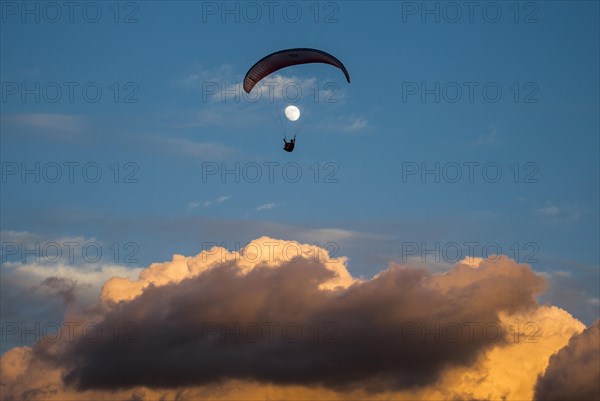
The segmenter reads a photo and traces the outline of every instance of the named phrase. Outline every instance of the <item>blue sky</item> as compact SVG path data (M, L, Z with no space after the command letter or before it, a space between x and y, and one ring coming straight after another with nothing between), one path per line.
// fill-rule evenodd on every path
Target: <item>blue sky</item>
M532 3L482 2L470 18L468 9L459 2L459 19L441 3L426 3L440 10L439 22L421 10L422 2L313 2L284 3L269 16L265 3L254 3L262 13L258 18L242 3L227 3L232 13L223 13L221 2L122 2L118 17L109 3L98 3L84 15L76 8L71 22L65 8L53 23L54 11L30 1L31 13L23 13L21 2L3 2L1 36L2 53L1 154L3 172L1 223L3 245L13 240L15 233L33 233L46 241L69 237L93 238L105 244L135 242L138 262L126 264L133 269L168 259L175 253L194 256L208 243L224 243L230 250L262 235L334 246L336 254L350 257L348 268L355 276L372 276L393 260L403 262L408 243L443 248L449 244L477 243L474 253L465 256L481 256L484 245L499 244L504 253L550 277L549 302L563 307L587 324L599 316L599 48L598 1L557 1ZM336 103L318 102L304 89L301 106L303 127L294 153L284 153L277 114L289 101L248 101L237 86L250 66L268 53L292 47L313 47L332 53L346 64L353 82L347 84L338 70L329 66L300 66L279 72L281 77L295 82L334 86ZM208 95L207 86L217 83L241 96ZM449 266L448 260L430 258L426 261L439 270ZM32 174L20 177L23 166L36 170L39 162L40 183ZM263 167L258 183L246 176L257 165ZM221 170L239 168L239 182L231 175L220 178ZM439 169L439 183L431 173L421 178L421 168ZM283 174L284 166L291 175L299 166L302 176L298 182ZM51 182L55 165L63 166L57 183ZM275 166L273 183L267 179L267 164ZM103 172L97 182L89 182L98 168ZM91 176L82 176L83 166L89 164ZM206 177L202 174L216 166L217 174ZM73 163L73 183L65 163ZM458 165L463 176L452 183ZM468 179L468 165L473 166L473 180ZM407 175L407 168L419 168L418 173ZM96 8L103 14L92 23ZM496 183L493 177L499 167L501 174ZM98 87L103 93L93 102ZM302 13L294 23L296 9Z

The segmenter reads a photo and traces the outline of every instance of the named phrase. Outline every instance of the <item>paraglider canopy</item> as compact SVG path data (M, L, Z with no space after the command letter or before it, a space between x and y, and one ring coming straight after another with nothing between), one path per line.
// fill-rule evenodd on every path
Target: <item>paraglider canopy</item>
M341 69L345 76L348 83L350 83L349 73L343 64L335 57L323 51L309 48L296 48L279 51L271 54L265 57L252 66L244 78L243 87L246 93L250 93L252 89L260 80L274 72L284 68L296 65L312 63L322 63L331 65Z

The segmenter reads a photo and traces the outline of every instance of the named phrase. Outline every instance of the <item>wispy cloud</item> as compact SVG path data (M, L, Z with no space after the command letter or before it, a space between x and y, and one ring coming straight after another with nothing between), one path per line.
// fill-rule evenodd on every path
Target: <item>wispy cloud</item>
M196 112L192 113L188 121L172 125L177 128L196 128L217 127L237 129L248 129L249 126L256 126L264 123L268 113L266 109L262 109L255 104L245 104L231 100L230 102L214 103L209 104L201 110Z
M38 131L45 136L51 136L55 138L68 139L74 138L80 136L84 131L86 127L86 122L84 117L76 115L45 113L29 113L27 114L20 114L2 115L0 118L4 124L5 123L18 125Z
M342 126L341 130L347 132L354 132L359 131L366 127L368 123L368 122L365 118L359 117L352 117L350 123L344 126Z
M233 67L228 64L223 64L220 66L215 68L211 68L198 63L194 63L185 76L177 81L178 84L195 87L207 82L219 82L234 81L239 78L234 74Z
M336 121L326 123L316 124L315 127L322 130L330 131L334 131L346 133L358 133L364 131L368 128L369 123L367 119L361 116L341 116L343 117L338 117Z
M186 87L201 90L203 101L207 100L211 102L238 102L243 99L253 102L262 101L266 102L286 99L292 101L334 99L338 102L344 97L344 93L331 82L319 82L315 76L289 76L278 72L267 77L257 84L249 95L243 89L243 81L244 71L237 71L228 63L217 67L210 67L200 64L194 64L184 77L178 80L177 83Z
M49 238L41 234L27 231L0 230L0 242L8 247L0 247L0 253L3 257L2 262L10 260L9 256L14 257L19 256L24 256L27 260L27 251L22 254L20 252L12 253L8 243L19 247L22 249L37 249L42 244L63 244L70 243L75 244L98 243L98 240L94 238L85 238L81 236L65 236L57 238ZM36 257L35 253L31 255L33 260ZM40 258L43 260L48 258Z
M318 90L320 95L326 95L330 92L314 86L318 80L314 77L303 78L295 76L288 76L281 74L274 74L266 78L257 85L253 90L256 94L256 96L260 95L260 99L268 101L280 99L295 100L312 99L316 96L315 91Z
M595 297L591 297L593 298L588 299L588 303L591 305L598 306L600 306L600 298Z
M345 229L333 228L320 228L318 229L312 229L308 230L305 234L307 238L317 239L319 241L335 241L361 238L364 234L354 231Z
M543 214L541 215L552 216L556 216L560 214L560 210L558 207L554 206L550 206L546 207L538 209L539 213Z
M495 143L497 139L497 126L493 124L489 126L491 127L490 128L489 132L482 134L479 135L476 141L475 140L472 144L476 146L482 146L491 145Z
M193 202L188 203L188 207L195 208L199 207L200 206L207 207L214 203L222 203L232 198L231 196L221 196L213 200L209 200Z
M553 204L548 201L546 206L537 209L536 212L553 223L568 223L573 222L577 220L582 216L582 212L578 206L572 205L568 205L558 206Z
M199 142L181 138L159 138L160 142L170 150L179 154L196 157L208 157L212 159L227 159L233 157L236 153L235 149L219 143L213 142Z
M220 127L239 128L263 124L266 117L270 122L273 117L274 110L286 103L293 103L302 106L326 101L338 103L344 100L345 91L335 86L335 82L324 82L313 76L290 76L279 73L272 74L263 80L248 94L243 90L243 71L237 71L230 65L225 64L218 67L211 68L201 65L194 65L190 71L177 81L179 85L190 90L198 91L203 105L202 109L194 113L188 121L176 124L178 128ZM359 117L346 119L336 123L333 129L345 132L356 132L366 127L367 123L366 119Z
M276 203L267 203L261 205L256 208L256 211L267 210L272 209L276 207Z

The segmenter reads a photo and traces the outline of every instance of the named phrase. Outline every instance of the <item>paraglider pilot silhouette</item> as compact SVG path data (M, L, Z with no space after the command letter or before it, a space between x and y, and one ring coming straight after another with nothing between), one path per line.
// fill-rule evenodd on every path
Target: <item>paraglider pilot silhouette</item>
M284 145L283 149L288 152L292 152L294 149L296 139L294 134L294 137L288 142L285 137L283 138L284 144Z
M264 78L277 71L284 68L297 65L313 63L319 63L328 64L338 68L342 71L348 83L350 83L349 73L343 64L336 58L330 54L317 49L303 48L297 48L279 51L266 56L253 65L247 73L244 79L243 86L245 92L249 94L252 89ZM288 142L284 136L284 150L288 152L292 152L295 145L295 137ZM289 106L286 110L286 115L290 121L298 120L299 112L295 106L291 118L287 111L293 106Z

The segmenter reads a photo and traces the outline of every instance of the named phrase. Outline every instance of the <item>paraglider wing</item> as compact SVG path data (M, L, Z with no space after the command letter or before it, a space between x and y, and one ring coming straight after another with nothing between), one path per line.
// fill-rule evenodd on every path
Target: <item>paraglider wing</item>
M307 48L297 48L279 51L271 54L263 58L250 68L245 77L243 85L245 92L249 93L256 84L265 77L278 70L291 66L310 63L323 63L331 65L341 69L345 76L348 83L350 82L349 73L343 64L335 57L325 52L319 50Z

